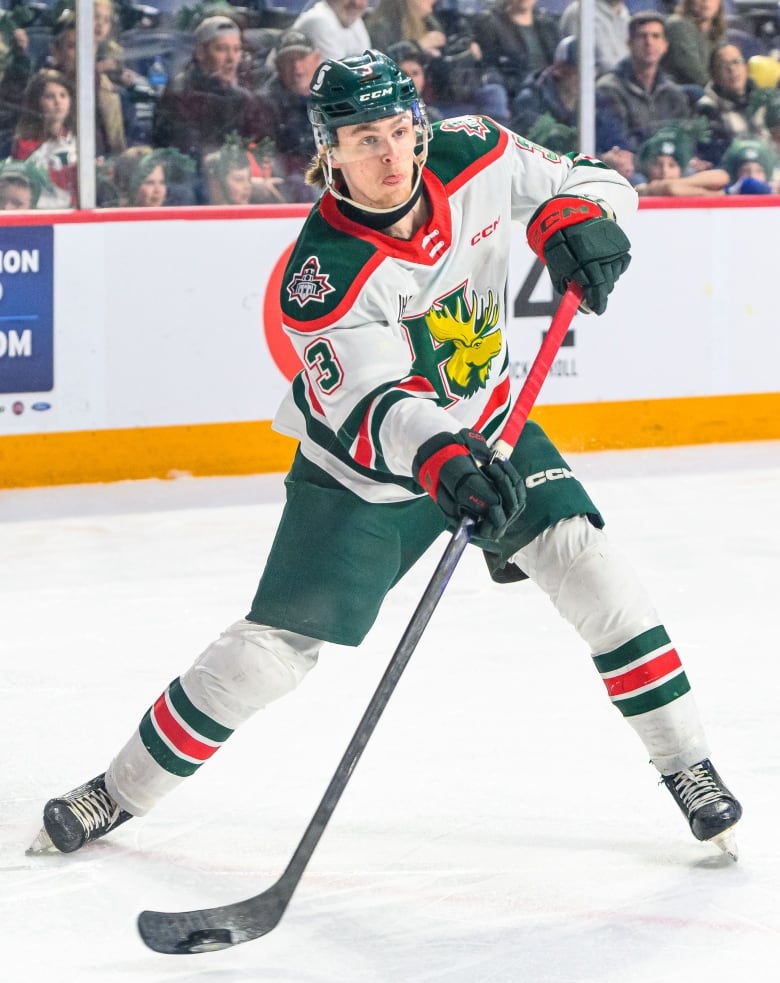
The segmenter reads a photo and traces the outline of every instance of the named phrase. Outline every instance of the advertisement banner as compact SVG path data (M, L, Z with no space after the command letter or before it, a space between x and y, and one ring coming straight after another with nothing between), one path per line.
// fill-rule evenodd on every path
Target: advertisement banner
M31 394L50 393L54 384L53 322L53 289L54 267L52 226L26 228L0 228L0 394L22 393ZM11 406L17 413L19 407Z

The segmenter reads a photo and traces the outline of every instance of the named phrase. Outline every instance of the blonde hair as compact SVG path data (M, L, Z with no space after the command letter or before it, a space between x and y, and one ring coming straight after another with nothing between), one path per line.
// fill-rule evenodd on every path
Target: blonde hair
M327 182L325 168L322 157L316 154L310 161L305 171L304 180L306 185L323 189L327 188Z

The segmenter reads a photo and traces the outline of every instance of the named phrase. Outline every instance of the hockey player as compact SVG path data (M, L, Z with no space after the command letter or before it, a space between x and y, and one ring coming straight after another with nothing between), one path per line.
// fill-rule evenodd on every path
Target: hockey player
M44 826L30 849L73 852L133 817L143 816L186 777L192 774L256 711L294 688L316 663L323 641L358 646L370 628L387 593L440 535L466 514L476 519L475 538L495 582L533 580L586 642L612 701L635 731L697 839L713 842L737 859L733 829L743 810L716 773L682 663L650 600L630 567L608 542L599 510L576 478L544 480L566 463L538 425L527 422L509 462L491 462L488 448L509 411L510 399L504 301L512 219L525 223L530 246L545 263L559 292L572 280L582 284L588 309L602 314L615 282L628 266L630 243L615 219L635 211L637 195L621 176L591 158L559 156L479 116L448 119L431 127L412 80L384 55L369 50L360 56L322 62L312 80L309 112L318 152L307 178L324 192L305 223L285 273L281 295L284 324L303 365L275 419L275 428L298 439L299 447L287 481L286 505L249 613L226 629L157 699L102 775L44 805Z

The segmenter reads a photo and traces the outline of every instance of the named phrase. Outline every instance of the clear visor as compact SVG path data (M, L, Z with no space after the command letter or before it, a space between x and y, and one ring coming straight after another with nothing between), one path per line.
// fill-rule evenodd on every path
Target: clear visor
M378 157L403 157L407 155L412 156L425 145L426 127L423 121L415 118L410 110L400 109L397 115L391 115L355 125L339 127L336 131L336 143L329 146L327 152L333 162L339 164L348 164Z

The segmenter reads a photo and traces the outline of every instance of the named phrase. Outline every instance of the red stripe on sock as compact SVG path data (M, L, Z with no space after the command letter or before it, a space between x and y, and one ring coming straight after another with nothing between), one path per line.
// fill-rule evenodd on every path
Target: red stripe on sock
M179 753L200 761L204 761L211 757L220 745L214 746L208 745L196 739L179 724L172 714L165 698L165 694L162 694L152 708L152 714L159 729L167 739Z
M610 697L618 696L626 694L657 681L676 669L681 668L681 663L677 651L673 648L646 663L620 675L605 679L603 679Z

